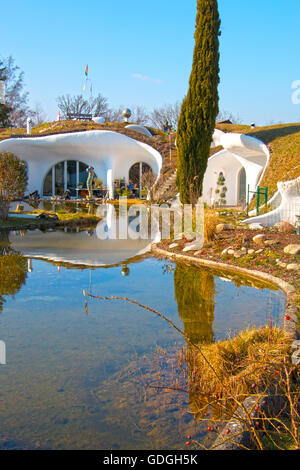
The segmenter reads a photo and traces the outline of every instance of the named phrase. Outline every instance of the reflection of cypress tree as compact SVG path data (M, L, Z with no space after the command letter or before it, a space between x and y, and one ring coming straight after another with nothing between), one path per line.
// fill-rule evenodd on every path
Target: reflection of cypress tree
M187 267L183 265L176 264L174 276L175 295L178 307L178 311L181 319L184 325L184 331L194 344L213 341L213 331L212 326L214 318L214 276L209 271L202 269Z
M27 274L27 262L26 258L21 255L17 253L5 255L0 256L0 311L2 311L2 306L5 299L1 296L8 295L14 295L19 291L26 280Z

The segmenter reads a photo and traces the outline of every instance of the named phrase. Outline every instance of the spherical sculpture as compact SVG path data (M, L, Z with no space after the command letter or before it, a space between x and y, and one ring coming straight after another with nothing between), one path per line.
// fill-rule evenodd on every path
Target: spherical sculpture
M126 122L128 122L129 117L130 119L131 114L132 114L130 109L127 108L123 110L122 113L123 117L124 117Z

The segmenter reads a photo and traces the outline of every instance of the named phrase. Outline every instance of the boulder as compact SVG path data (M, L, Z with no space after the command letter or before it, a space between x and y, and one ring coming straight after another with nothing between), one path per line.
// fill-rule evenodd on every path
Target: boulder
M217 225L215 230L217 234L218 233L219 233L225 230L233 230L235 228L234 225L230 224L222 223Z
M169 245L169 248L172 249L177 247L180 245L177 243L173 243Z
M295 263L290 263L292 264L288 264L286 267L287 270L298 270L300 269L300 265Z
M256 244L262 244L264 241L266 237L267 236L263 234L259 234L253 237L253 242Z
M292 255L296 255L300 254L300 245L298 244L289 244L291 245L287 245L284 249L284 253Z
M280 232L291 233L295 232L295 228L293 225L286 221L280 221L282 222L278 222L272 227L278 230Z
M257 223L251 223L253 224L249 224L249 228L253 230L260 230L264 228L261 224Z
M203 246L203 241L199 240L196 240L190 243L186 244L182 251L184 252L191 251L201 250L201 249Z

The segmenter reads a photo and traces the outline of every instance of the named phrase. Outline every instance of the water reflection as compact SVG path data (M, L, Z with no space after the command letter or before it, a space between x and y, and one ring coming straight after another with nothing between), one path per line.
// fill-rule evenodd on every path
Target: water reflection
M214 301L215 293L214 276L210 271L202 269L196 269L177 263L174 274L174 282L175 296L178 307L178 313L184 325L184 331L191 341L196 344L205 342L209 343L213 341L214 334L213 332L214 310L215 306Z
M21 287L25 284L27 276L27 261L25 257L12 251L8 254L0 255L0 313L3 309L3 304L5 300L3 296L13 296L20 291Z

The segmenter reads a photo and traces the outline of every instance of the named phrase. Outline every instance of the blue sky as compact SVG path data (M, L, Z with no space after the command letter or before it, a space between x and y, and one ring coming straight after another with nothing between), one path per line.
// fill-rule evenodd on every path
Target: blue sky
M3 59L11 54L25 74L26 89L30 92L30 104L40 103L50 119L55 119L57 113L56 98L62 94L79 94L83 92L85 66L89 64L89 75L92 81L94 94L100 93L108 98L110 105L115 107L143 105L150 110L154 107L181 100L187 91L192 62L196 8L196 0L153 0L149 2L134 0L88 0L84 1L68 0L45 2L34 0L16 0L1 2L0 55ZM300 106L292 103L292 81L300 80L299 45L300 0L219 0L219 7L222 24L220 74L220 108L238 116L243 123L300 122Z

